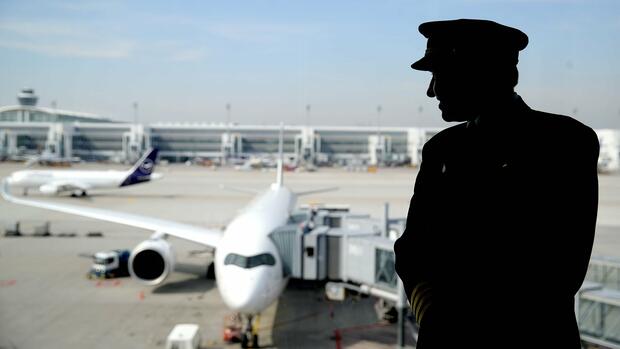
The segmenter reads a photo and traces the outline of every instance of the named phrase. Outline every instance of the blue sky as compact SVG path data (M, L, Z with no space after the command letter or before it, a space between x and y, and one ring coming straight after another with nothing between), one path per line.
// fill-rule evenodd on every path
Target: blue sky
M0 105L14 104L16 94L22 86L34 87L40 98L40 105L48 106L55 100L59 108L97 113L121 120L133 120L133 101L139 102L139 118L143 121L225 121L227 103L231 104L231 120L242 123L263 124L283 122L337 125L377 125L377 106L382 105L379 124L405 126L443 126L435 102L424 95L430 74L411 70L408 66L424 52L425 41L417 30L418 24L430 20L464 18L486 18L519 28L530 36L530 44L520 57L521 80L517 90L533 108L571 115L594 127L620 127L620 2L615 0L534 0L394 1L199 1L173 2L143 1L0 1ZM309 117L305 111L308 103L311 107Z

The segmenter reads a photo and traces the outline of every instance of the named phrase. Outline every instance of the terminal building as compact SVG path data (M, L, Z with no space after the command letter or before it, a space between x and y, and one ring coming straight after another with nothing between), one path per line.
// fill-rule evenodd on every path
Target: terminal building
M280 125L262 126L216 123L170 123L136 124L116 121L97 115L36 106L37 98L32 89L24 89L18 95L18 105L0 108L0 154L4 159L45 152L63 158L78 157L87 161L105 160L122 162L133 161L148 147L158 147L161 158L174 162L183 162L199 158L220 161L227 159L246 159L252 157L268 157L277 152ZM319 164L343 164L391 165L418 164L421 156L421 146L441 129L431 129L396 127L285 126L283 147L285 155L290 159Z
M36 106L37 97L32 89L23 89L17 96L19 104L14 106L0 107L0 158L8 159L44 153L61 158L79 158L86 161L134 162L148 147L158 147L161 158L173 162L183 162L198 159L209 159L219 163L230 159L269 158L277 152L280 125L264 126L215 123L169 123L135 124L115 121L98 115ZM284 137L283 148L286 157L294 161L323 165L411 165L416 166L420 163L423 144L442 129L438 128L331 126L284 126ZM620 167L620 133L616 130L597 130L602 146L600 165L606 171L613 171Z

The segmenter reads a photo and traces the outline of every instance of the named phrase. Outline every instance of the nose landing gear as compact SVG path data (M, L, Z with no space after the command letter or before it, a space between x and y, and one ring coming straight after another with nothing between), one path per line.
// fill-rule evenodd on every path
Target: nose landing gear
M88 195L86 191L87 190L76 190L71 193L71 197L86 197Z
M248 314L246 324L241 340L241 348L259 348L258 339L258 331L259 315L253 316Z
M232 343L241 343L241 348L259 348L258 337L258 333L259 315L243 315L238 313L227 318L224 334L223 338L225 342Z

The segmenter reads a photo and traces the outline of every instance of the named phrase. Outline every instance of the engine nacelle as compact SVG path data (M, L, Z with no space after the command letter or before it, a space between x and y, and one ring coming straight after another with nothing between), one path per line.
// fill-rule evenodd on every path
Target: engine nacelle
M173 251L171 246L165 239L150 239L142 242L133 249L128 262L128 268L131 276L146 285L157 285L163 282L174 269L175 260Z

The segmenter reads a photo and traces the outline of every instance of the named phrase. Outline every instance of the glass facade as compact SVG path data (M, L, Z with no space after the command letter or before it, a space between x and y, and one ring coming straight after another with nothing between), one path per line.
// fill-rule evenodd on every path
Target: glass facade
M0 115L0 121L5 121L14 122L21 121L21 111L13 110L15 111L9 111L1 112Z

